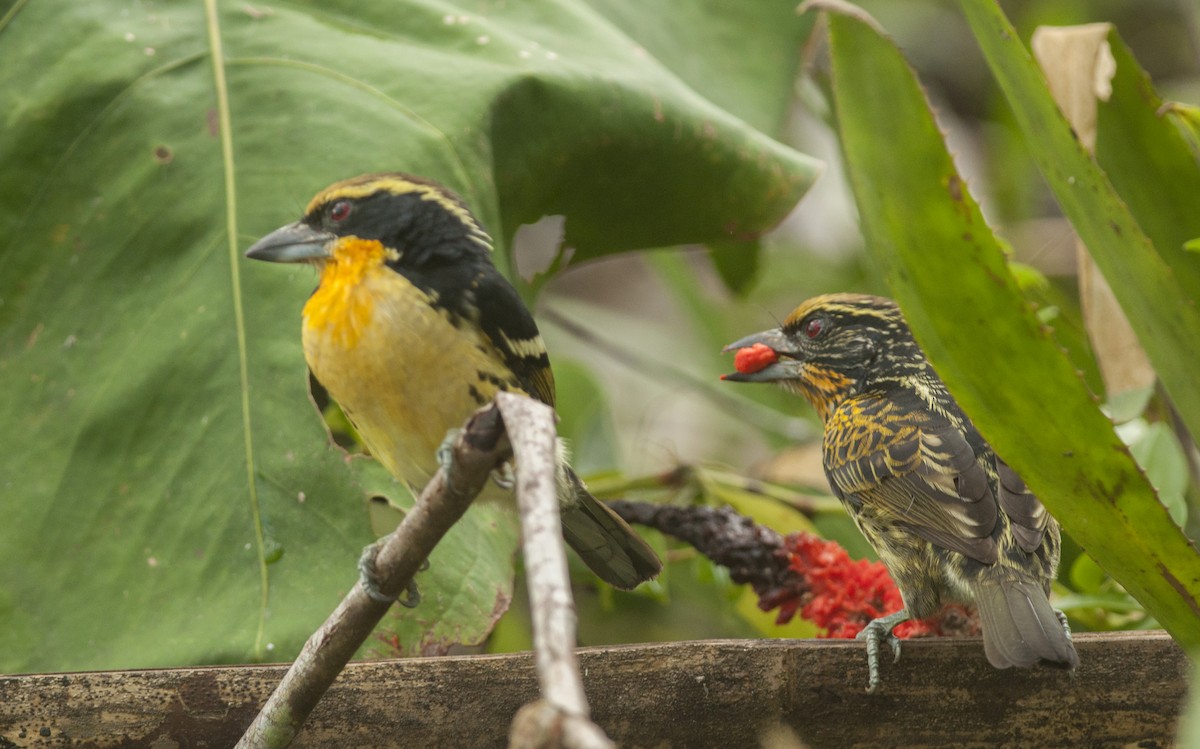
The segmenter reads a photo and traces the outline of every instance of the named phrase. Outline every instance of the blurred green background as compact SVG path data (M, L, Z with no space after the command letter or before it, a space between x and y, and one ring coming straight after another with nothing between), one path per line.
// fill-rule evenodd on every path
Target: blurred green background
M362 545L391 528L411 498L368 461L345 459L307 398L298 313L315 280L310 270L249 267L240 255L261 234L296 218L313 192L337 179L368 171L403 169L443 181L462 194L497 240L497 263L510 272L534 311L555 363L563 435L572 441L577 469L600 495L658 502L726 503L780 532L814 531L839 541L857 558L871 551L828 494L820 464L820 425L804 403L777 390L722 384L733 363L722 345L775 324L804 298L836 290L889 294L886 270L865 243L834 116L826 37L814 14L796 16L794 2L587 0L327 3L15 2L0 5L0 280L0 408L12 425L0 438L0 672L47 671L289 659L355 580L355 560ZM1074 236L958 4L931 0L880 0L860 4L891 34L920 79L966 183L1011 254L1008 270L1094 394L1105 393L1078 302ZM511 514L483 507L450 534L420 578L422 608L393 614L366 654L442 653L461 644L497 652L530 647L523 590L513 587L516 526ZM601 587L580 566L574 567L582 644L818 634L804 621L778 628L746 590L687 548L648 533L668 563L660 580L630 594ZM1003 2L1024 44L1038 25L1111 22L1165 100L1200 102L1200 21L1192 0ZM1178 523L1195 539L1200 526L1195 446L1183 440L1163 392L1146 389L1102 404ZM1068 537L1075 518L1063 516L1068 536L1055 600L1079 630L1154 627L1157 622ZM1147 181L1142 192L1184 212L1200 198L1182 186Z

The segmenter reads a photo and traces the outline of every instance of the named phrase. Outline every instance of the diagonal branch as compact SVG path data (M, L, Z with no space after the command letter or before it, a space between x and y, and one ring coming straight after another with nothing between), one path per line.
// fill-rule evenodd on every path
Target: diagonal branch
M386 597L402 593L441 538L464 513L489 478L491 471L510 454L498 408L491 404L473 415L454 443L451 466L452 482L444 468L436 473L396 530L380 541L375 559L379 590ZM360 584L354 586L334 612L312 636L237 745L237 749L279 749L290 744L321 697L391 606L371 598Z
M397 529L378 543L374 562L379 591L385 599L403 592L442 536L461 517L497 467L512 453L517 459L517 488L532 609L537 670L543 698L521 709L514 720L511 737L512 747L561 746L570 749L606 749L613 744L591 720L575 655L575 612L570 590L558 508L557 438L554 409L524 396L500 393L494 403L474 413L454 444L450 469L440 468ZM374 599L358 584L311 638L239 742L236 749L280 749L290 744L319 700L392 604Z

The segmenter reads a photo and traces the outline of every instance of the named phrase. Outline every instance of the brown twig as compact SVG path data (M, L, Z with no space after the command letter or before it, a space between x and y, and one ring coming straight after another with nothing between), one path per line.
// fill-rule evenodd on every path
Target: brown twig
M379 591L385 596L395 596L405 589L439 540L462 515L485 484L492 470L510 453L499 410L491 404L472 416L454 444L450 481L446 469L439 470L396 530L380 542L375 560ZM300 654L237 745L237 749L279 749L290 744L321 697L391 606L369 596L361 584L355 586L322 626L308 639Z

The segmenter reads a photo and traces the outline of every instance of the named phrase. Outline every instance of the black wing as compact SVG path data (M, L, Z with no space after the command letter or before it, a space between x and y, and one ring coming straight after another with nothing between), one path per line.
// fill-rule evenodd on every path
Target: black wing
M478 325L500 353L519 385L530 395L551 406L555 405L555 388L548 353L534 319L516 290L494 267L488 266L479 270L469 286L469 293L473 293L475 307L479 310Z

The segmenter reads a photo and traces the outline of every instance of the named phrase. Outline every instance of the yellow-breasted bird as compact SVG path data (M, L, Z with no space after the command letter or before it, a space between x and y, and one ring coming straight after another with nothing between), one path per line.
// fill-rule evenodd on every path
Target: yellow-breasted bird
M438 469L437 451L450 430L461 426L468 416L502 390L522 393L554 406L555 388L548 355L534 320L515 290L493 265L491 239L459 197L436 183L401 173L379 173L347 179L325 188L311 200L302 218L263 237L245 253L249 259L312 264L319 272L319 285L303 308L302 337L305 357L312 374L337 401L371 453L398 479L419 492ZM654 551L615 513L591 495L560 454L560 500L564 537L596 574L614 586L628 590L657 574L662 565ZM498 485L485 490L484 497L501 497L510 494Z
M746 363L724 379L743 382L774 382L808 400L823 421L823 464L830 485L888 569L903 598L905 609L872 621L859 636L867 641L871 692L878 686L878 649L885 638L899 659L899 642L891 632L902 621L932 616L944 601L974 602L979 612L987 658L994 667L1029 666L1041 660L1073 668L1079 663L1064 616L1050 606L1048 595L1060 558L1060 527L1017 474L998 457L957 404L916 343L896 303L886 298L855 294L830 294L809 299L794 310L781 327L742 338L725 350L747 350Z

